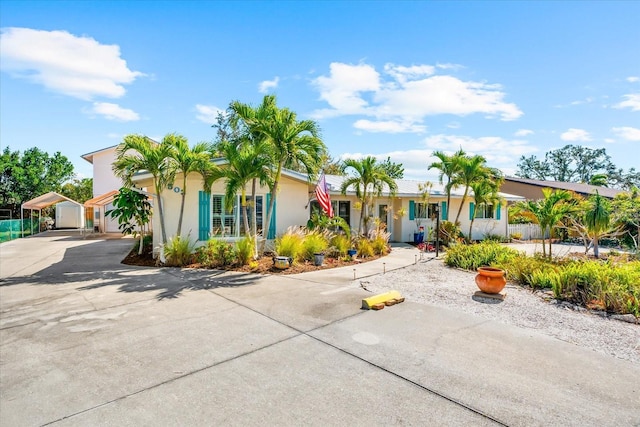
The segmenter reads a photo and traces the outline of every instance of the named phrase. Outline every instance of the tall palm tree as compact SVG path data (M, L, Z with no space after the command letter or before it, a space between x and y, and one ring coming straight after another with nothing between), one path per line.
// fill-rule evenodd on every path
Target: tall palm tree
M248 215L246 191L246 187L249 182L257 180L264 185L269 183L270 161L268 157L261 155L261 150L265 149L259 144L240 144L229 141L221 141L215 145L217 152L228 161L228 167L223 169L222 173L226 180L225 200L227 210L233 206L234 199L237 193L241 192L241 211L244 224L245 233L248 237L252 233L248 219ZM256 217L254 211L253 220L254 232L255 234ZM253 191L254 209L255 207L255 185Z
M213 176L213 172L214 165L210 163L211 158L211 154L208 143L201 142L190 148L187 140L184 136L173 133L167 135L163 138L163 142L172 147L172 157L175 161L175 165L178 171L182 172L182 181L181 202L178 225L176 234L180 237L183 218L185 201L187 190L187 178L190 173L208 170Z
M397 191L397 183L388 174L381 164L377 162L374 156L369 156L359 160L351 159L345 160L343 164L345 170L349 170L354 173L342 182L341 193L345 194L350 186L356 191L356 196L360 201L362 206L358 228L359 233L362 234L364 218L367 214L368 206L373 202L373 197L380 197L386 185L392 195Z
M460 158L459 168L453 179L454 186L460 185L464 186L464 192L454 223L458 224L461 213L470 188L473 183L487 179L490 175L490 171L486 166L486 160L483 156L477 155L472 156L467 156Z
M275 95L268 95L264 97L262 105L256 109L243 104L231 106L248 128L251 134L263 137L270 147L269 151L275 170L272 175L271 198L267 209L266 228L270 224L278 192L282 172L283 168L290 168L296 165L302 168L311 178L317 173L323 157L327 150L320 137L320 131L316 123L310 120L299 121L295 113L286 108L277 108Z
M595 258L599 258L599 238L609 230L611 213L610 211L610 207L606 200L596 191L597 193L589 198L590 206L584 214L584 223L592 238L594 253Z
M543 256L546 257L545 236L547 230L549 230L549 256L551 259L552 253L552 241L551 237L553 229L566 217L575 211L575 205L571 193L565 190L559 190L553 191L548 188L542 189L543 195L543 199L534 201L530 200L518 202L514 207L514 212L520 212L534 221L539 224L542 231Z
M470 244L472 237L472 230L475 218L477 217L478 207L484 204L485 205L493 204L495 206L499 204L501 200L498 193L500 184L499 182L491 179L485 179L487 180L476 181L471 184L471 188L473 192L474 203L475 205L471 216L471 220L469 228L469 232L467 240Z
M123 141L117 148L116 152L117 156L112 168L116 176L122 179L126 186L133 187L132 177L138 172L145 171L152 175L160 222L162 237L162 243L166 245L167 241L161 192L169 184L173 182L176 171L176 166L172 156L172 147L165 141L158 143L145 136L131 134L124 137Z
M433 152L433 156L437 157L440 161L432 162L427 169L432 169L434 168L439 170L439 174L438 179L440 184L444 184L444 188L447 196L447 209L445 213L444 220L448 220L451 195L451 192L455 184L454 178L459 172L461 164L461 159L465 157L466 153L461 149L452 155L448 155L442 151L437 151ZM446 176L446 183L443 182Z

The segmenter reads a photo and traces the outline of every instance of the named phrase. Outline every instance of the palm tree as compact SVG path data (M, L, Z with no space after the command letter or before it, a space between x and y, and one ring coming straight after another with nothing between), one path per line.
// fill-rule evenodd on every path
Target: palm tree
M590 197L589 202L590 207L584 214L584 222L587 229L592 238L594 253L595 258L599 258L599 247L598 243L600 237L609 231L610 219L610 209L609 205L603 197L596 191L596 194Z
M258 181L264 185L269 183L270 162L268 157L261 155L264 147L259 144L241 144L228 141L221 141L215 145L217 152L228 161L228 167L221 171L227 182L225 191L226 209L232 208L235 197L239 190L241 194L241 209L244 225L245 234L250 236L252 232L249 225L247 208L246 185L251 181ZM255 234L256 220L255 211L253 219L254 232ZM255 184L253 190L254 209L255 207Z
M443 180L446 176L446 182L444 187L447 197L447 209L445 213L444 220L448 220L451 195L451 191L455 185L453 178L459 173L461 160L467 154L461 149L457 151L457 152L450 156L441 151L437 151L433 152L433 156L437 157L440 161L431 163L428 168L429 169L435 168L439 170L439 174L438 179L440 184L443 184Z
M477 155L472 156L467 156L459 158L459 168L452 181L454 186L460 185L464 185L464 192L454 223L458 224L459 220L469 189L473 183L486 179L490 176L490 172L486 165L486 160L483 156Z
M123 141L116 149L117 158L113 165L114 174L122 179L126 186L133 187L132 177L138 172L145 171L152 175L162 235L162 243L166 244L167 240L161 191L174 181L176 166L172 156L172 148L166 141L158 143L145 136L132 134L124 137Z
M270 224L278 192L282 172L283 168L290 168L297 165L303 169L311 178L317 173L323 157L327 150L319 135L320 131L316 123L310 120L299 121L295 113L286 108L277 108L275 95L266 95L260 107L255 108L239 103L232 103L231 108L246 125L251 135L260 135L269 145L269 153L275 168L272 177L271 198L267 209L266 226Z
M346 171L349 167L355 173L344 180L341 187L342 194L346 194L347 189L351 187L355 189L356 195L360 201L362 206L358 228L359 233L362 234L362 228L369 204L373 202L373 197L377 197L381 196L386 184L391 194L395 194L397 190L397 185L380 163L379 164L373 156L369 156L360 160L350 159L345 160L343 164Z
M176 168L182 173L183 183L182 181L181 202L178 225L176 234L180 237L183 218L185 201L187 190L187 177L189 173L198 172L204 171L216 167L210 162L211 154L208 143L201 142L190 148L187 140L184 136L173 133L166 135L162 141L172 147L172 157L175 161ZM212 174L214 170L209 170Z
M491 179L487 179L472 183L471 188L473 192L474 202L475 205L471 217L467 242L471 243L472 233L472 229L474 221L477 216L478 208L481 204L487 205L492 204L495 206L500 203L500 197L498 194L500 183L497 181Z
M565 190L559 190L553 191L548 188L542 189L543 195L543 199L534 201L531 200L519 202L514 206L514 212L520 212L534 221L538 223L542 231L543 256L546 257L545 236L546 231L549 230L549 256L551 259L552 253L552 244L551 235L553 230L561 221L575 210L571 193Z

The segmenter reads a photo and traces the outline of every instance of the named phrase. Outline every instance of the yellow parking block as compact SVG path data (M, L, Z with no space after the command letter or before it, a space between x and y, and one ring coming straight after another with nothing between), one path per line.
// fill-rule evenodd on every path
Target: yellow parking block
M399 291L393 290L382 294L376 295L366 298L362 300L362 309L371 309L372 306L376 304L383 303L389 300L394 299L400 299L401 295Z

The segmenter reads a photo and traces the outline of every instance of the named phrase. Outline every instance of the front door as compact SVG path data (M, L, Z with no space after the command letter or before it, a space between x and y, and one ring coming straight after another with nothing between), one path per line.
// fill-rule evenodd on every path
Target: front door
M390 233L392 232L391 228L391 224L389 221L389 215L390 213L387 204L379 204L378 207L378 217L381 223L385 224L386 228L386 231Z

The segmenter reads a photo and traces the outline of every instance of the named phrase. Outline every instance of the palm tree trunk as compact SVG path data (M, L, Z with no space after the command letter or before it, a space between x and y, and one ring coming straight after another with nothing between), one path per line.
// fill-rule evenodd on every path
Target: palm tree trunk
M166 245L167 241L165 226L163 208L161 196L161 191L159 187L157 180L155 183L156 196L158 201L158 212L160 220L162 243Z
M544 227L544 229L541 225L542 235L542 244L543 254L543 258L546 258L546 240L545 238L546 230L548 228Z
M252 219L253 217L252 226L252 234L254 242L254 260L258 259L258 247L257 224L257 212L256 201L257 197L256 195L257 179L253 177L252 184L252 194L253 206L252 208L253 212ZM263 227L264 229L264 224Z
M443 220L448 221L450 208L451 191L450 184L451 180L449 179L446 186L445 187L447 192L447 196L446 215L447 216L443 217Z
M243 186L241 192L241 207L243 219L245 234L246 236L250 236L250 231L248 219L248 212L246 200L246 191L243 184Z
M183 173L183 184L181 198L181 205L177 230L177 235L180 236L181 234L181 226L182 226L184 210L186 194L186 174Z
M458 224L462 209L467 196L469 187L467 186L466 185L465 189L456 217L455 222L453 223Z
M472 237L472 229L475 218L475 211L474 209L474 214L472 217L469 228L468 240L466 241L469 243L471 243Z
M268 234L271 220L275 204L277 191L278 190L279 182L283 165L279 162L278 167L271 192L271 199L268 206L266 220L266 224L263 224L263 246L260 251L264 251L264 242L266 241Z
M599 240L597 234L595 237L594 235L593 242L594 256L597 258L599 258Z

